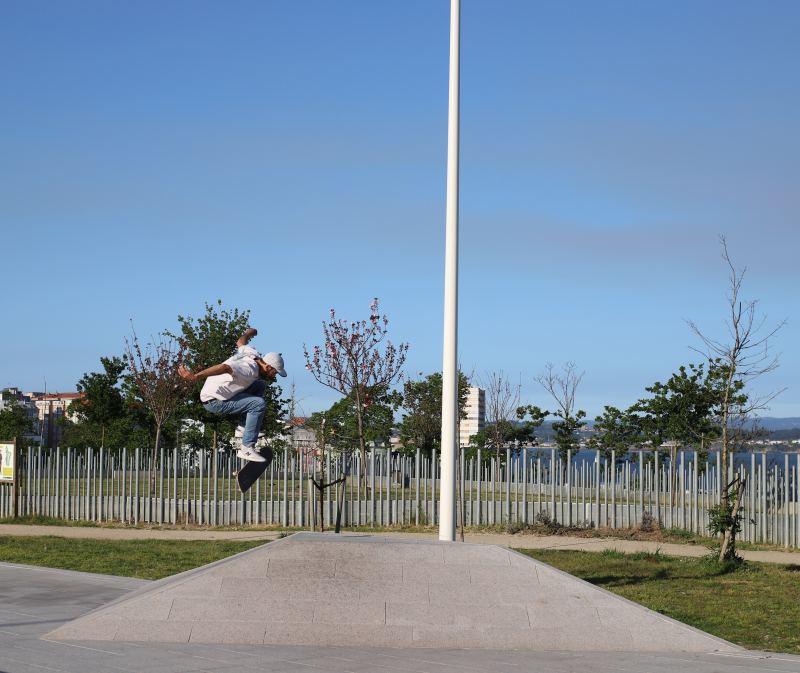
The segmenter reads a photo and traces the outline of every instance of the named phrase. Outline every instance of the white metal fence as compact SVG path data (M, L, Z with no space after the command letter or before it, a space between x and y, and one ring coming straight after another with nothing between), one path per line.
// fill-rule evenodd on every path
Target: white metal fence
M647 514L664 527L707 534L708 508L719 502L721 490L738 473L748 478L743 501L745 519L740 539L800 548L800 454L750 454L738 460L721 481L719 459L699 461L695 452L680 452L674 465L653 452L640 452L625 460L584 452L561 459L555 450L525 449L459 459L457 513L467 526L530 524L545 517L560 525L623 528L639 526ZM308 477L315 460L293 451L278 455L250 492L241 495L234 479L239 460L227 453L187 457L174 450L161 451L153 466L149 451L58 450L28 450L21 455L16 512L74 520L208 525L273 524L306 528L321 512L327 526L335 519L340 486L326 489L321 503ZM402 524L435 524L438 518L439 456L403 455L380 449L367 453L365 484L356 477L362 467L357 454L349 464L350 477L344 485L342 523L346 526L388 526ZM349 465L345 458L326 458L326 482L338 478ZM12 488L0 486L0 518L13 514Z

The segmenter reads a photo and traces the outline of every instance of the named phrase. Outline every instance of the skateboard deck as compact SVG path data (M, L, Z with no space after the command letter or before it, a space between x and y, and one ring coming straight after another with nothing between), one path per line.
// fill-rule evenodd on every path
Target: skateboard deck
M247 461L244 466L239 469L236 475L238 485L242 493L247 492L251 487L264 473L269 466L273 457L273 451L269 448L265 448L262 452L262 456L267 460L264 462Z

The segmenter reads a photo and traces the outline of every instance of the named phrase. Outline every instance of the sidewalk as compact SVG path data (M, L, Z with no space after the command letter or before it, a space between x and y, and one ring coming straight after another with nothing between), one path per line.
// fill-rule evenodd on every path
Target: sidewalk
M587 538L559 536L509 535L484 533L467 533L464 542L476 544L493 544L512 548L565 550L595 552L614 550L626 553L646 552L653 553L658 552L668 556L701 557L709 553L705 546L647 541L624 540L609 538ZM33 536L53 536L70 538L131 540L136 539L186 540L274 540L284 535L279 531L240 531L120 528L51 526L40 526L0 524L0 535ZM800 565L800 552L740 550L740 554L747 560L759 562ZM414 533L382 532L377 534L389 538L426 539L436 539L435 533Z

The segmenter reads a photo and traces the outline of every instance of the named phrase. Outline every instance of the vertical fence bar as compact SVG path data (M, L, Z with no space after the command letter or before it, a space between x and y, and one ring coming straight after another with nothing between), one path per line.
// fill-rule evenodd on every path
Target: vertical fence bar
M373 447L370 451L370 458L369 501L369 522L370 526L375 526L376 522L376 508L375 491L376 469L376 453Z
M431 519L433 526L438 522L437 515L436 481L437 477L438 458L436 449L433 449L432 454L431 475L432 479L431 486Z
M595 528L600 529L601 516L600 507L601 502L600 497L600 471L601 467L600 458L600 450L598 449L595 453L595 458L594 478L595 482L594 486L595 506Z
M484 509L482 505L482 478L483 474L482 472L483 466L481 449L478 447L476 458L476 469L477 491L476 507L477 509L477 525L482 525L482 514Z
M612 529L617 529L617 506L616 502L617 492L617 480L616 457L616 452L612 448L611 455L611 509L611 525Z
M420 521L420 480L421 462L420 449L417 447L415 455L415 525L419 527Z
M761 458L761 467L760 472L761 479L760 518L761 524L760 541L764 542L768 542L767 519L767 468L766 453L762 451Z
M521 451L522 461L521 469L522 489L522 524L527 525L529 520L528 515L528 451L527 447L523 447Z

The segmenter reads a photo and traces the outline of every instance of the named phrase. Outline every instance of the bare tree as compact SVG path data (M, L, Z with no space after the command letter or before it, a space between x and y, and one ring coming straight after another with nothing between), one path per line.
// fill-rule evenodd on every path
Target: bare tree
M125 357L134 389L142 404L151 414L155 428L155 439L153 444L151 465L155 465L160 446L163 427L175 414L181 405L189 383L179 375L178 368L185 363L185 351L175 339L163 334L142 346L131 322L131 337L125 340Z
M586 424L582 419L586 416L585 411L575 409L576 392L584 376L585 372L578 373L574 362L567 361L558 372L552 363L546 364L544 373L536 377L536 381L556 400L557 408L553 414L562 420L553 423L556 442L561 453L565 455L568 450L580 448L576 432Z
M306 367L317 381L353 399L357 421L358 439L362 470L366 462L365 411L378 396L385 394L394 382L400 380L408 348L405 342L396 347L388 339L388 317L380 315L378 299L376 297L370 305L370 315L368 319L359 321L349 321L337 318L334 309L330 309L330 319L323 323L324 346L313 346L310 353L304 344Z
M480 384L485 390L486 399L485 416L487 427L486 437L498 458L509 437L513 434L512 420L519 406L521 383L513 384L501 369L497 372L486 373L482 378Z
M709 336L692 321L687 321L691 330L704 344L705 350L695 349L710 359L719 390L718 415L721 440L721 478L727 480L730 457L740 443L747 420L756 412L767 409L769 404L782 390L754 397L744 390L753 380L776 369L779 361L770 351L770 341L785 324L784 320L771 327L767 326L766 316L757 314L758 300L742 300L741 290L746 268L737 269L730 258L725 237L721 236L722 257L729 270L729 291L726 304L728 316L725 322L728 334L727 339L718 340ZM739 530L741 501L746 481L737 476L723 489L721 508L716 517L715 527L722 536L719 561L736 559L736 534Z

